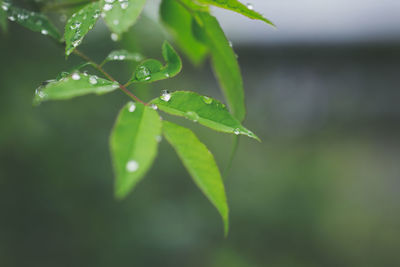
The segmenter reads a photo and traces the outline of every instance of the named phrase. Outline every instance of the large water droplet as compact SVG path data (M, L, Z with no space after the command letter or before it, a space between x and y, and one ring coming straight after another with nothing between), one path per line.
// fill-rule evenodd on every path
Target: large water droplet
M118 34L114 33L112 33L111 36L111 40L115 42L116 40L117 42L119 38Z
M197 122L199 118L199 115L195 112L191 111L187 111L189 112L186 112L186 117L189 119L195 121L193 122Z
M71 77L72 77L73 80L80 80L81 77L80 77L79 73L73 73Z
M134 112L136 108L136 104L134 102L130 102L129 107L128 108L129 112Z
M166 102L170 101L171 97L171 95L169 91L167 90L162 90L161 99L162 100Z
M134 160L131 160L127 162L126 166L126 170L129 172L133 172L137 171L139 167L139 163L138 162Z
M97 76L93 75L89 77L89 80L90 84L94 85L98 83Z
M149 69L145 66L144 67L143 65L139 67L136 72L136 76L137 80L141 81L145 80L146 81L150 79L151 79L151 73Z

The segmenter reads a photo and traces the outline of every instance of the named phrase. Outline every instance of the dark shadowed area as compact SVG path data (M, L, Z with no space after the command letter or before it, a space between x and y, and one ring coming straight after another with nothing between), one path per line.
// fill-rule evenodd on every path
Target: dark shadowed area
M218 213L194 184L170 146L163 139L154 167L126 200L118 201L113 198L113 175L108 146L109 134L119 110L129 99L119 91L103 96L85 96L68 101L48 102L32 108L33 93L40 84L79 63L79 58L72 56L66 61L62 49L42 35L33 33L15 24L10 24L9 32L0 34L0 267L105 266L210 266L214 267L287 266L400 266L400 104L400 44L394 41L323 43L291 43L239 42L233 46L239 57L246 91L247 117L244 124L262 139L262 143L243 137L229 174L225 180L230 209L231 228L228 238L224 239L222 225ZM192 90L223 100L208 63L196 69L185 58L183 72L176 78L132 89L147 101L159 95L161 90ZM160 59L161 45L166 36L153 21L143 16L133 30L124 37L121 47L138 49L147 56ZM231 136L214 132L193 123L177 119L194 130L214 154L222 171L227 164L232 143ZM82 44L82 50L98 62L119 45L110 40L108 30L100 23ZM106 68L121 81L129 79L134 66L122 63L110 63Z

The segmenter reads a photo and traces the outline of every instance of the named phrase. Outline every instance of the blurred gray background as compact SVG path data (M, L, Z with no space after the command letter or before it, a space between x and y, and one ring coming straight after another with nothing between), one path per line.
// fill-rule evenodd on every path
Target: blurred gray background
M213 9L239 57L245 86L248 115L244 124L263 140L261 144L243 137L231 171L225 181L231 212L231 230L228 238L224 240L220 219L216 211L195 186L170 147L163 140L155 165L146 177L126 200L119 202L113 198L113 177L108 148L108 137L116 115L127 99L120 91L104 96L87 96L69 101L46 103L33 109L31 103L34 90L42 81L50 79L80 62L78 58L72 57L66 61L62 50L43 36L11 24L7 34L0 33L0 266L298 266L400 266L400 179L400 106L400 28L400 2L386 0L318 1L306 0L300 1L252 0L253 7L277 24L277 30L228 11ZM85 40L81 49L99 62L113 49L121 47L140 51L150 57L161 58L161 42L169 37L158 23L157 1L149 1L145 14L131 32L124 36L121 45L110 41L110 33L100 21ZM157 96L161 90L192 90L223 99L207 62L202 68L194 68L185 58L183 72L176 78L133 90L147 100ZM230 137L182 120L162 115L192 128L214 153L222 170L226 166L231 145ZM111 63L106 69L123 82L129 78L134 65Z

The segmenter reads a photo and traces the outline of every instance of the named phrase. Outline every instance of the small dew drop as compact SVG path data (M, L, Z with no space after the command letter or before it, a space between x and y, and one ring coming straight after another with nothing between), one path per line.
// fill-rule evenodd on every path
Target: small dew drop
M130 112L134 112L136 108L136 106L134 102L130 102L128 110Z
M207 104L211 104L213 100L212 99L212 98L205 96L203 96L203 101Z
M170 101L171 97L171 95L169 91L167 90L162 90L161 99L162 100L166 102Z
M94 85L98 83L97 76L93 75L89 77L89 80L90 84Z
M8 11L9 7L9 4L5 2L2 3L2 8L4 11Z
M198 114L197 113L192 111L188 111L187 113L186 111L186 117L189 119L195 121L193 122L197 122L199 118Z
M125 55L119 55L118 58L120 60L124 60L126 58Z
M42 29L41 32L41 34L46 35L48 34L48 31L44 29Z
M113 7L113 5L112 4L108 4L108 3L104 5L103 10L106 11L110 11Z
M119 37L116 33L112 33L111 36L111 40L114 41L118 41Z
M229 42L229 46L232 47L233 47L233 44L230 40Z
M151 108L154 110L157 110L158 109L157 105L153 104L151 104Z
M124 3L123 1L120 5L122 9L127 9L129 4L128 3L126 0Z
M75 80L80 80L81 77L80 77L79 73L73 73L72 75L72 79Z
M233 133L236 135L239 135L240 134L240 130L241 129L238 128L234 129Z
M126 166L126 170L129 172L133 172L137 171L139 167L139 163L138 162L134 160L131 160L127 162Z
M155 138L158 143L160 143L162 140L162 136L158 135L155 137Z
M246 5L249 10L253 10L254 8L252 4L251 3L247 3Z
M13 16L9 16L8 18L10 21L14 21L17 19Z

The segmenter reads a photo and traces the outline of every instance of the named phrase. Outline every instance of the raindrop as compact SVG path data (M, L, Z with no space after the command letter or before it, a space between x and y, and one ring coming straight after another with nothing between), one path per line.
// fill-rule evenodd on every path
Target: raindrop
M119 36L115 33L112 33L111 36L111 40L114 41L118 41Z
M44 29L42 29L41 32L43 35L47 35L48 33L48 31Z
M162 136L158 135L155 137L155 138L158 143L160 143L162 140Z
M36 95L41 99L45 98L47 95L47 94L40 89L36 89L35 94Z
M170 101L171 97L171 95L169 91L167 90L162 90L162 94L160 98L162 98L160 99L166 102Z
M2 3L2 8L4 11L8 11L9 7L9 3L5 2Z
M232 47L233 47L233 44L230 40L229 42L229 46Z
M119 55L118 59L120 60L124 60L126 58L125 55Z
M165 73L165 77L169 78L170 76L170 74L169 73Z
M124 1L126 2L122 2L120 5L122 9L127 9L129 4L127 3L129 2Z
M10 21L14 21L17 19L13 16L9 16L8 18Z
M154 110L157 110L158 109L157 105L153 104L151 104L151 108Z
M187 113L186 111L186 117L189 119L195 121L193 122L197 122L199 118L198 114L197 113L192 111L188 111Z
M147 80L151 79L151 73L149 69L145 66L143 65L141 66L140 66L136 72L136 76L137 80L141 81L143 80L147 81Z
M212 98L205 96L203 96L203 101L207 104L211 104L213 100L212 99Z
M89 77L89 80L90 84L94 85L98 83L97 78L97 76L93 75Z
M233 133L236 135L239 135L240 134L240 130L241 129L238 128L234 129Z
M77 40L73 42L72 41L72 46L75 47L77 47L81 42L81 40L79 39Z
M252 4L251 3L247 3L246 5L249 10L253 10L254 8Z
M74 30L80 27L81 25L81 23L80 22L76 22L74 23L70 26L71 31L72 30Z
M108 11L112 9L113 7L113 5L111 4L105 4L103 8L104 11Z
M134 160L131 160L127 162L126 166L126 170L129 172L133 172L137 171L139 167L139 163L138 162Z
M134 112L136 108L136 106L134 102L130 102L128 110L130 111L128 112Z
M75 80L80 80L81 77L80 77L79 73L73 73L72 75L72 79Z

